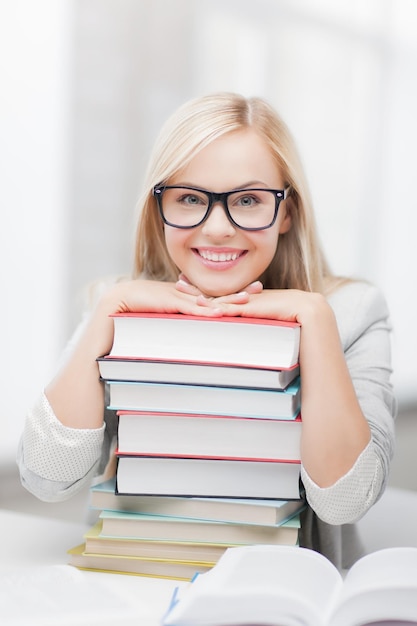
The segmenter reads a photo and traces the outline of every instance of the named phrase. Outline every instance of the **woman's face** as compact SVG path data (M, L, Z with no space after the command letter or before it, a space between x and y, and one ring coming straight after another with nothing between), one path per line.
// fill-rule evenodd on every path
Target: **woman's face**
M290 217L286 215L284 200L280 205L277 219L272 227L258 231L245 231L230 222L221 203L215 203L207 220L199 226L189 229L181 229L165 225L165 239L168 251L173 261L190 282L201 290L205 295L214 297L242 291L248 285L259 278L269 265L276 251L279 234L288 231L291 225ZM268 147L262 138L252 129L230 133L214 141L191 160L189 164L168 181L168 185L182 185L219 193L236 189L253 188L282 189L284 181Z

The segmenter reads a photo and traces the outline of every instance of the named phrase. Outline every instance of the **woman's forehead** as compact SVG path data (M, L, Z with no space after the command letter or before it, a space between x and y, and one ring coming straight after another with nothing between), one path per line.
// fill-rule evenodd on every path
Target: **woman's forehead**
M228 133L214 140L208 145L203 148L182 168L177 171L170 179L170 183L199 186L217 191L257 185L273 188L280 188L283 182L282 175L275 156L266 140L252 128Z

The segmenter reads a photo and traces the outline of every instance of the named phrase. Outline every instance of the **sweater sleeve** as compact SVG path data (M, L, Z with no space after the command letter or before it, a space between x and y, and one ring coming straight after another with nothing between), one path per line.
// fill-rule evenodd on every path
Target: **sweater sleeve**
M27 413L23 431L17 451L17 459L22 485L35 496L44 501L61 501L69 498L101 472L109 459L110 449L114 428L106 422L106 410L104 416L105 420L101 428L95 429L74 429L63 425L56 416L45 394L42 393L35 404ZM67 344L59 360L58 368L65 363L78 341L89 319L92 302L108 287L109 281L102 281L94 286L94 294L89 297L89 304L81 320Z
M46 501L58 501L66 499L81 488L95 472L101 457L104 437L105 425L97 429L75 429L64 426L56 417L44 393L29 411L27 415L23 432L19 445L17 461L23 486L39 498Z
M305 469L301 467L301 476L306 492L307 498L318 517L329 524L335 525L349 523L358 519L371 507L380 495L384 479L384 474L379 457L376 453L372 439L349 472L343 476L332 486L325 488L321 488L310 478Z
M390 464L394 449L394 421L396 416L397 406L390 379L391 375L391 365L390 326L387 305L379 290L365 283L352 282L339 289L329 300L335 312L346 360L355 389L360 406L370 426L371 440L359 456L353 467L333 485L322 489L312 481L302 466L301 474L308 502L319 518L330 524L342 524L351 523L361 518L383 493L388 479Z

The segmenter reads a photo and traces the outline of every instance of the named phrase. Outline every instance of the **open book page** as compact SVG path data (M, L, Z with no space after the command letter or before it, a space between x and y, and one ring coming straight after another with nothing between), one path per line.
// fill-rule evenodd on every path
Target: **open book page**
M229 548L211 571L201 575L183 592L177 604L173 606L164 619L165 626L179 625L184 626L212 626L220 624L224 626L242 624L277 624L288 626L314 625L323 624L323 608L335 604L343 582L340 573L325 557L313 551L299 547L262 545L245 547Z
M121 624L125 626L138 626L141 620L136 603L130 600L120 587L114 585L112 577L83 572L67 565L47 565L16 568L0 572L0 623L9 626L113 626Z
M404 547L382 549L367 555L354 564L346 576L337 608L331 616L331 626L348 626L378 623L390 626L390 621L397 624L402 620L417 624L417 548Z

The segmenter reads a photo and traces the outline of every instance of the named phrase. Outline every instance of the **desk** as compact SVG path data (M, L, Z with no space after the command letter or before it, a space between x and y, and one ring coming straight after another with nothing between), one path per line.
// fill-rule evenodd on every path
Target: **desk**
M67 565L67 550L82 542L83 534L90 526L0 510L0 607L1 623L10 626L97 626L159 626L162 617L169 604L174 588L186 585L182 582L133 576L81 571ZM382 498L358 524L367 549L371 551L390 546L406 545L417 546L417 493L398 489L388 489ZM43 592L46 598L36 603ZM46 604L52 596L53 601L50 607ZM29 607L33 607L28 620Z
M67 550L80 543L88 525L79 524L17 513L0 509L0 531L1 541L0 564L0 604L2 623L8 626L97 626L131 626L158 626L162 616L167 608L175 587L188 584L183 582L134 576L82 571L67 565Z
M388 547L410 546L417 547L417 492L400 488L388 487L380 499L358 523L358 529L367 552L371 552Z

